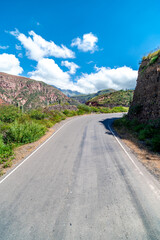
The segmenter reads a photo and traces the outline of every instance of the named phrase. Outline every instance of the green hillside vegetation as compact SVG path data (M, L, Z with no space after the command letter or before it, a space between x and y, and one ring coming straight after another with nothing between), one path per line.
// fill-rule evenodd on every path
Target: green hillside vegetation
M121 112L125 112L129 109L122 107L116 107L111 109L102 107L103 108L90 107L86 105L79 105L76 111L66 109L62 111L50 110L47 108L41 109L43 108L29 110L23 113L20 108L12 105L1 105L0 108L0 175L4 174L3 173L3 168L6 168L12 165L12 161L14 157L14 148L24 144L33 142L37 140L46 133L47 129L51 127L56 123L61 121L69 117L86 114L95 113L106 113Z
M133 98L133 95L134 91L132 90L121 90L119 91L118 91L110 93L106 93L102 95L98 96L95 97L90 100L86 103L87 105L100 106L109 107L122 106L129 107L130 104Z
M117 90L111 89L106 89L99 91L95 93L89 94L85 94L74 96L71 97L71 99L79 101L81 103L85 103L91 99L97 96L102 95L106 93L114 92Z

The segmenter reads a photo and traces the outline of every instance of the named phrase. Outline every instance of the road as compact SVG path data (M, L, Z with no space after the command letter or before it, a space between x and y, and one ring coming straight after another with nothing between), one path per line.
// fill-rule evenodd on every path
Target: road
M74 118L63 124L53 137L50 139L19 166L7 175L3 176L0 183L0 239L5 240L116 240L126 239L133 240L155 240L160 239L160 185L137 160L128 148L117 138L111 133L111 122L122 114L102 114L98 115L91 115Z

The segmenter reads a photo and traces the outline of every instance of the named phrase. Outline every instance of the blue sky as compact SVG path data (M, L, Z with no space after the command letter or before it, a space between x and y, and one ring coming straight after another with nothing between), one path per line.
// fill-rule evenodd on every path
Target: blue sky
M1 1L0 47L0 71L8 72L12 74L30 77L37 80L41 80L61 88L75 90L86 93L93 92L106 88L122 89L135 87L138 67L142 56L155 49L160 45L160 36L159 17L160 1L156 0L115 1L100 0L98 1L82 0L34 1Z

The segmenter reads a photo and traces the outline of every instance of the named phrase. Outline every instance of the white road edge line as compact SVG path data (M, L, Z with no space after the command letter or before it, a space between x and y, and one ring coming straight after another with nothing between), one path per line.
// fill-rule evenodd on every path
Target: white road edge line
M134 161L125 149L119 140L115 135L110 126L109 125L108 123L108 127L112 134L115 138L124 151L127 155L138 171L143 177L144 175Z
M33 155L43 146L56 134L66 125L72 121L74 121L72 120L74 119L70 120L63 125L57 130L55 131L57 132L55 132L44 142L35 150L26 158L16 167L5 177L0 181L0 185L2 183L12 174L22 165Z
M143 177L144 175L134 161L125 149L119 140L114 133L108 123L108 127L114 137L122 148L129 158L136 168L138 170L139 174L141 174ZM147 179L146 180L146 181L148 184L150 188L155 194L160 200L160 191L155 189L155 188L152 184L151 185Z

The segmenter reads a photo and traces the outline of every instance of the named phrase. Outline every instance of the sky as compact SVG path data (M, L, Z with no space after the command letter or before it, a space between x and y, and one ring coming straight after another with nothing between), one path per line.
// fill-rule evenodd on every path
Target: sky
M124 89L135 89L139 65L142 57L160 46L160 15L159 11L160 7L160 0L136 0L132 1L122 0L55 0L38 1L34 0L20 1L19 0L11 1L5 1L1 2L0 32L0 72L23 76L42 81L62 89L68 89L85 93L92 93L103 89L112 88L117 90Z

